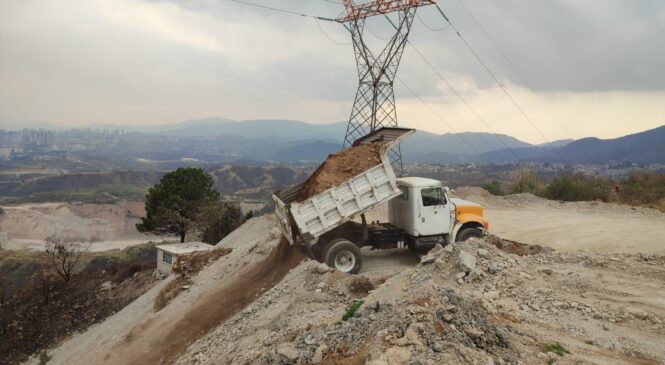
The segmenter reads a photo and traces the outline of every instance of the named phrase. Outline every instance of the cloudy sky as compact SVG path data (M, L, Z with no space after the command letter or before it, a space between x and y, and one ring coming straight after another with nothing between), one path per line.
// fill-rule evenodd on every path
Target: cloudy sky
M348 119L357 81L350 37L341 25L246 6L226 0L173 0L169 1L111 0L0 0L0 128L43 123L59 127L80 126L92 123L145 124L174 123L193 118L222 117L236 119L294 119L317 123L328 123ZM449 0L437 2L535 124L533 128L450 28L436 32L446 24L433 7L421 8L412 30L411 42L495 132L510 134L529 142L593 136L608 138L665 125L665 3L661 0L551 0ZM407 47L398 77L427 104L415 97L400 81L395 84L400 124L436 132L490 131L411 48ZM246 0L251 2L328 17L340 16L343 7L332 0ZM368 22L367 40L378 49L392 27L379 16ZM477 19L530 84L535 95L478 28L471 15Z

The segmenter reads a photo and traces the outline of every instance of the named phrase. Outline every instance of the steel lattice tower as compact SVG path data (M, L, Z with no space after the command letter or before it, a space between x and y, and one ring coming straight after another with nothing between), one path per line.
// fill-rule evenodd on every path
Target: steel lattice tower
M394 94L394 82L401 59L410 31L418 7L434 4L433 0L377 0L362 4L355 4L353 0L342 0L348 14L336 20L344 24L351 34L359 79L359 84L348 124L343 146L345 148L351 146L355 140L382 127L398 127ZM399 19L397 24L393 24L396 29L395 33L390 39L379 55L375 56L368 47L363 38L366 19L371 16L388 14L395 12L399 12ZM403 169L400 146L396 146L390 153L390 160L398 174L403 174Z

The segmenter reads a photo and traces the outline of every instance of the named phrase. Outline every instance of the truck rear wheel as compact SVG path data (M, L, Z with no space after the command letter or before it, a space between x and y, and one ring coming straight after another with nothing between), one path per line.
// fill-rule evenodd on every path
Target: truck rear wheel
M333 267L342 272L353 274L357 274L360 270L362 266L362 255L359 248L353 243L344 239L337 239L331 242L330 242L326 249L324 254L325 262L329 267Z
M480 229L476 228L464 228L458 233L456 242L463 242L473 237L477 238L481 238L483 237L483 233Z

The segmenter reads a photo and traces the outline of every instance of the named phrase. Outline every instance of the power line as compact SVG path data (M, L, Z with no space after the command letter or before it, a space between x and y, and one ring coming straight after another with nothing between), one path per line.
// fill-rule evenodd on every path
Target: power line
M419 51L417 47L410 42L407 42L421 58L437 75L466 107L476 116L506 149L510 151L512 155L517 159L515 160L520 160L520 158L514 150L501 138L497 134L486 120L479 115L479 114L466 100L452 85L424 55ZM428 85L427 81L414 70L412 68L412 72L425 84ZM395 25L388 19L393 26Z
M520 160L520 158L516 152L494 131L486 120L480 116L476 110L465 100L449 82L449 81L439 74L438 70L434 69L426 58L423 57L423 59L435 72L448 87L456 96L472 113L479 120L480 120L491 133L515 158L516 160ZM419 74L415 70L411 69L411 70L424 84L429 85L425 79ZM419 54L421 53L411 44L410 44L413 49Z
M351 42L347 43L341 42L339 42L333 39L323 28L319 22L319 19L316 18L314 19L319 29L325 36L327 38L332 42L338 45L345 46L351 45Z
M441 9L438 4L435 4L436 8L443 17L450 25L465 45L497 84L522 115L531 125L545 142L547 145L561 161L565 163L564 159L557 150L553 147L549 141L540 130L532 119L527 114L524 110L516 101L507 89L498 79L488 66L460 33L453 23L449 19Z
M240 0L229 0L232 2L260 8L273 11L294 15L304 17L312 18L320 20L329 21L334 21L334 19L308 14L298 12L284 9L277 8L260 4L248 2Z
M450 123L449 123L412 89L404 82L401 78L397 77L397 80L422 103L442 122L461 140L479 157L483 160L488 164L490 163L471 143L466 140L463 135L459 133L454 129Z
M457 0L460 4L470 16L474 22L479 28L486 37L494 46L498 51L504 59L520 78L528 88L536 97L545 108L552 117L567 134L572 138L572 133L560 120L552 111L543 100L538 93L535 92L531 84L525 77L522 72L520 72L511 60L507 56L499 46L497 42L490 35L481 24L462 0Z
M451 25L449 24L444 25L442 28L437 29L430 26L424 22L418 13L416 13L416 16L421 23L427 28L432 31L437 32L438 32L442 31L446 29Z
M387 41L391 39L391 37L385 38L380 36L375 33L369 25L370 24L366 24L365 26L366 30L367 28L371 34L378 39L385 41Z

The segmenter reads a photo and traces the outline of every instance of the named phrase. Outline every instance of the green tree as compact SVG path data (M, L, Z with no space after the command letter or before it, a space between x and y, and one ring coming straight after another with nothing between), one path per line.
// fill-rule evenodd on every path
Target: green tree
M205 214L211 205L217 204L221 196L213 187L214 182L212 177L199 168L178 168L177 170L170 172L163 176L159 183L150 188L145 200L146 217L135 226L139 232L149 232L155 234L172 234L179 235L181 243L185 241L185 236L189 230L200 228L205 219Z
M499 196L504 195L502 187L500 182L496 180L492 180L491 182L487 182L481 185L481 187L489 192L493 195L495 195Z

